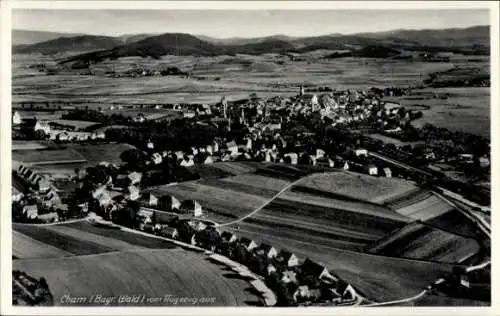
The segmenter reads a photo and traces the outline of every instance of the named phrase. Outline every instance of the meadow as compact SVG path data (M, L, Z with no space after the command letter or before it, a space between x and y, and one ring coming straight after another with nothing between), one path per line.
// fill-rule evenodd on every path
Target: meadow
M13 261L13 269L19 269L37 278L45 277L57 305L65 305L61 298L66 294L89 297L97 293L106 296L135 295L145 295L151 297L162 297L169 294L178 297L213 297L214 301L209 303L210 306L235 306L259 304L258 300L247 281L217 265L211 263L201 254L180 249L168 241L134 234L116 229L100 228L85 222L78 222L43 227L30 225L13 224L13 253L18 258ZM170 302L160 302L140 303L134 305L163 306L174 305ZM177 306L193 306L192 302L181 302ZM97 302L88 302L82 305L103 306ZM129 305L125 302L119 303L115 301L110 305ZM89 270L93 273L81 273Z

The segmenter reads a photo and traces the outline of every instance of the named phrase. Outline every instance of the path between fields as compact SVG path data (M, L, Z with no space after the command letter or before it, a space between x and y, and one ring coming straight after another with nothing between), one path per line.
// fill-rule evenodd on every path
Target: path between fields
M320 175L325 173L323 172L320 173L316 173L310 174L298 179L293 182L288 184L273 196L260 206L251 212L240 218L230 222L222 223L215 226L220 227L229 226L235 224L236 224L245 220L245 219L250 217L264 208L272 202L282 194L295 185L307 178Z

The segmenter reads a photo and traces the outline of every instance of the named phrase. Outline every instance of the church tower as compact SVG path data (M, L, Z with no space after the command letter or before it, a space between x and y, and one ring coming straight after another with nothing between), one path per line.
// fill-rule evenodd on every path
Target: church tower
M301 96L301 98L304 94L304 89L303 85L300 85L299 96Z

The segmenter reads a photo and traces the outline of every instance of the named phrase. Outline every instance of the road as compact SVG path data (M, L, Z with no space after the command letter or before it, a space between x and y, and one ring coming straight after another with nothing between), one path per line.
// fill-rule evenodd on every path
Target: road
M410 170L417 172L426 176L433 177L433 175L428 172L425 171L411 166L393 159L385 156L378 153L372 152L370 152L367 154L376 158L380 159L395 165L405 169Z
M260 211L289 189L300 182L309 177L317 176L318 175L322 173L313 173L299 179L291 183L290 183L284 187L260 206L251 212L242 217L239 218L233 221L228 222L219 224L218 223L217 227L221 227L233 225L239 223L252 216L256 213Z

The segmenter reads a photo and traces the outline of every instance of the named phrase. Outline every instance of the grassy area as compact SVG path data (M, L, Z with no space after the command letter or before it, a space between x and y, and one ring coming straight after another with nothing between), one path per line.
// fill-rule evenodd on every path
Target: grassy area
M164 295L171 295L178 298L182 297L195 298L214 298L208 303L179 302L175 304L169 301L129 303L125 302L119 303L116 298L109 306L235 306L256 304L259 300L248 290L249 284L233 274L223 271L221 267L205 261L202 255L178 249L174 250L155 250L111 253L94 256L83 256L66 259L15 260L12 268L21 270L37 278L44 276L53 295L55 304L59 306L72 306L61 298L69 293L73 297L85 297L89 298L93 295L101 295L105 297L118 297L122 295L144 295L151 298L158 297L163 299ZM104 306L104 303L92 302L87 302L73 305Z
M70 149L58 149L56 150L30 150L16 151L12 152L12 159L19 161L23 163L38 164L49 164L77 162L86 162L87 159L81 154L78 151Z
M12 252L15 257L23 259L30 258L43 258L62 257L71 256L72 254L55 247L36 240L18 232L14 230L12 233Z
M480 250L480 246L476 240L463 237L417 223L413 223L406 226L402 229L384 238L373 245L369 248L369 252L382 255L423 260L436 261L450 263L457 263L464 259L477 254Z
M129 149L136 148L132 146L127 144L120 144L110 143L108 144L67 144L67 147L71 150L73 150L81 154L90 163L95 164L104 161L111 163L119 164L121 163L120 154Z
M381 199L385 199L395 195L402 194L411 190L416 187L411 183L404 180L392 178L375 177L352 172L334 172L323 174L303 180L300 184L302 186L327 192L331 192L367 201L379 202Z
M13 224L13 230L14 230L31 238L48 245L76 255L86 255L103 253L113 251L117 249L115 249L102 244L90 241L79 239L78 237L61 234L43 227L18 224Z

